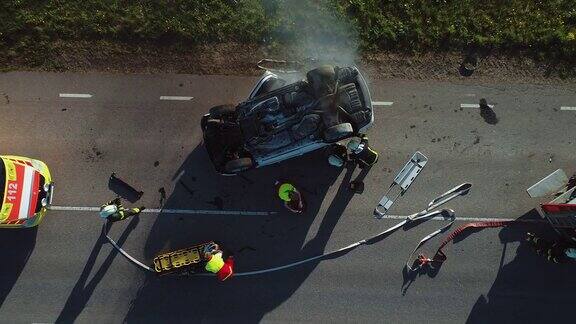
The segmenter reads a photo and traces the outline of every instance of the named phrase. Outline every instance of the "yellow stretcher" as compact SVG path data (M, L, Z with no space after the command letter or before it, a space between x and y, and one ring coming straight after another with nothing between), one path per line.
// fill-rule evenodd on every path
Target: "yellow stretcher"
M191 247L169 252L163 253L156 256L153 261L154 270L158 275L171 274L176 272L185 274L188 273L192 273L202 271L202 267L206 260L204 259L203 252L206 246L213 244L215 242L208 242L197 245Z

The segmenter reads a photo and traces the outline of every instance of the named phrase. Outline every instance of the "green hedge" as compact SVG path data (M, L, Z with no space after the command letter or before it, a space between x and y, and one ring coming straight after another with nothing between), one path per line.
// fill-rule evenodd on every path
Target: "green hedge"
M288 44L296 41L349 42L364 50L377 50L386 49L406 51L457 50L472 45L505 50L514 49L527 49L537 53L549 53L567 58L576 56L576 0L309 0L79 0L1 0L0 5L0 44L3 50L23 52L49 46L52 41L99 40L127 43L144 41L188 46L217 42L228 42Z
M438 50L461 48L472 44L480 46L504 49L533 48L542 50L553 49L568 53L576 53L576 1L572 0L408 0L387 1L369 0L350 0L338 2L338 9L344 12L355 21L355 25L359 28L360 36L365 47L372 49L390 48L394 49L403 48L419 50L427 49Z

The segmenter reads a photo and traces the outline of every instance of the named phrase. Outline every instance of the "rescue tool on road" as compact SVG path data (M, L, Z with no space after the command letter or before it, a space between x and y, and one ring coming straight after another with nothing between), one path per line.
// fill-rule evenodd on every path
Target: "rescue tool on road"
M47 209L52 203L54 185L48 168L44 162L34 159L18 156L4 155L0 155L0 228L20 228L33 227L38 225L46 214Z

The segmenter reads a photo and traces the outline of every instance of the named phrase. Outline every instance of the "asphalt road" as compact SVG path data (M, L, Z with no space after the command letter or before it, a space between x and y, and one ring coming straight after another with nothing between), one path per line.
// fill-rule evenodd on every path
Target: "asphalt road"
M221 284L213 278L158 278L135 267L104 242L100 234L102 223L95 211L69 210L73 207L95 207L115 196L108 186L108 175L113 171L145 193L136 204L152 208L195 210L197 214L151 213L114 225L111 233L126 250L149 264L156 253L216 239L235 253L238 271L250 271L285 264L358 241L397 223L398 219L375 220L371 213L399 170L417 149L431 160L406 194L391 208L390 215L407 215L423 209L432 198L465 181L474 184L470 193L448 204L461 219L455 225L461 225L473 218L537 218L538 199L530 199L524 190L558 167L573 173L576 137L571 128L576 120L576 111L560 108L576 106L576 87L509 84L491 84L391 81L371 83L373 101L393 101L393 105L375 107L376 122L368 134L374 148L382 154L379 163L365 175L351 168L339 170L328 167L320 152L236 177L221 177L213 171L201 142L200 118L213 105L236 102L247 96L256 79L224 76L9 73L0 75L0 153L38 158L48 163L56 183L54 204L67 210L52 210L37 230L1 230L0 235L0 323L63 322L93 323L306 322L336 322L413 323L423 321L443 323L533 323L572 319L575 267L549 264L533 253L523 240L527 228L488 229L471 234L447 248L448 260L440 269L409 275L402 271L409 253L423 236L445 224L439 221L429 221L410 229L402 229L378 241L332 259L274 273L250 277L238 277ZM288 215L274 198L273 182L279 178L289 178L301 187L309 205L305 216ZM461 108L461 104L477 104L483 97L493 106L497 120L481 115L479 108ZM364 175L366 192L355 196L345 189L349 180ZM443 235L422 249L431 255ZM191 100L160 100L160 96L184 96ZM70 98L59 94L90 94L88 98ZM530 230L549 232L546 226Z

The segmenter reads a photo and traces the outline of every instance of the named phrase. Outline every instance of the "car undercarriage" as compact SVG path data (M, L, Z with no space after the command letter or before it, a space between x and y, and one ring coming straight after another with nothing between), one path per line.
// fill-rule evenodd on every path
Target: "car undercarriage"
M322 66L307 73L305 79L286 85L284 80L276 76L259 84L249 99L235 106L227 105L213 107L202 120L205 144L212 161L219 172L226 174L232 174L255 167L271 164L303 154L359 134L370 126L373 121L372 109L369 92L363 78L355 67L344 67Z

